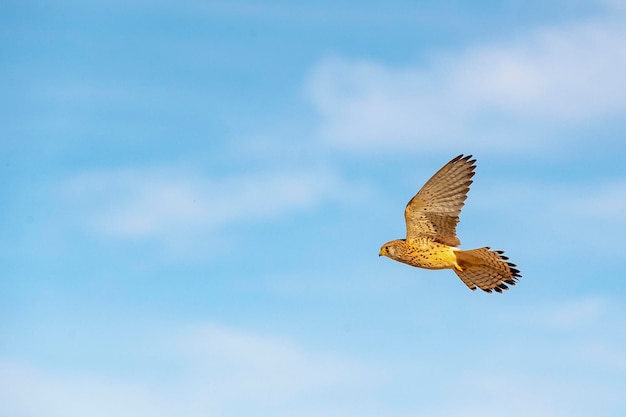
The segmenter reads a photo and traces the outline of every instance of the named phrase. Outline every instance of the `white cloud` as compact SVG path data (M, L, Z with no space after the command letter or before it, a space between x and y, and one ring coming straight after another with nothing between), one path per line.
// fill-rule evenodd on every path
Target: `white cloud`
M349 188L332 172L325 170L294 172L267 173L223 178L210 178L199 175L181 173L174 170L119 170L82 174L62 184L62 197L65 207L74 207L76 216L82 220L84 226L102 234L117 237L144 238L170 238L199 230L208 230L235 223L253 222L270 219L296 211L312 209L330 201L348 200L352 194Z
M307 89L311 101L321 117L320 138L334 146L352 149L446 149L463 145L486 150L493 149L542 147L558 132L565 132L590 123L616 119L626 110L626 81L623 76L626 71L626 26L622 20L601 19L567 26L538 30L520 38L484 45L474 45L455 56L439 56L430 60L428 65L394 69L381 63L337 58L324 60L312 70Z
M242 398L259 406L285 406L297 400L306 402L318 395L331 394L338 389L348 393L374 383L374 371L353 360L306 350L289 341L278 338L245 333L221 326L211 325L202 325L191 328L182 344L193 366L192 373L195 380L206 380L209 375L213 383L210 389L214 396L224 403L235 403Z
M329 408L350 407L359 392L362 396L375 382L375 370L354 360L337 355L316 352L281 338L258 335L212 324L204 324L173 331L161 340L151 344L151 353L162 350L169 351L168 364L178 370L166 379L137 379L129 375L125 379L105 377L100 374L74 373L41 370L27 365L0 361L0 415L16 417L75 417L84 416L103 417L118 416L123 417L210 416L214 417L252 415L262 416L329 415Z
M534 416L539 417L563 417L586 416L594 414L602 415L618 401L621 396L619 391L597 381L588 381L554 377L547 375L530 376L493 370L489 371L470 373L450 382L448 389L456 394L456 398L437 407L421 410L417 415L456 417L495 417L504 415L514 417Z
M168 403L159 393L139 384L88 375L66 375L47 372L26 365L6 362L0 364L0 414L13 417L81 417L85 416L100 417L118 416L123 417L149 416L162 417L173 415Z
M535 365L528 368L507 359L507 353L525 362L533 358L523 351L542 341L529 340L528 346L515 345L513 350L506 343L469 343L457 353L460 357L445 358L451 352L445 348L436 364L419 363L425 357L418 351L403 357L378 356L372 364L346 355L319 351L285 338L244 331L212 323L173 327L145 343L156 371L139 377L131 372L124 374L97 372L44 369L21 363L0 361L0 414L15 417L76 417L80 416L165 417L184 415L188 417L285 416L319 417L332 415L385 416L395 417L415 415L465 417L476 416L583 416L616 404L624 394L609 381L570 375L551 375ZM623 365L623 352L594 345L585 350L571 349L581 354L571 362L560 360L578 370L580 359L609 366L604 355L608 352L619 367ZM505 361L501 368L484 371L492 351L494 363ZM542 350L536 360L544 360L553 353ZM459 358L467 358L466 365L459 366ZM567 351L559 351L560 357L568 357Z

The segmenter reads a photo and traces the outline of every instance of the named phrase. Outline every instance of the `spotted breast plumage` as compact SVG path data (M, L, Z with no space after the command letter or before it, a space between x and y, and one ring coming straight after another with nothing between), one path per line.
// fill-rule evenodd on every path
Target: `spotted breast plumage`
M515 264L509 262L503 251L492 250L488 247L466 250L459 249L460 241L456 234L456 228L461 210L464 205L474 175L475 161L471 155L465 156L459 155L448 163L429 179L417 194L410 200L405 209L406 239L398 239L385 243L378 254L415 267L430 269L452 269L463 282L472 290L479 288L488 293L495 291L499 293L508 289L508 285L514 285L521 276Z

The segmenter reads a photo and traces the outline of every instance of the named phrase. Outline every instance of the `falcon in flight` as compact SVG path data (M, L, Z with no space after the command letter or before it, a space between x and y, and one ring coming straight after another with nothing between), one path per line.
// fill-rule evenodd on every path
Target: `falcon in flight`
M459 221L459 216L467 196L474 172L476 160L469 156L459 155L448 163L429 179L417 194L410 200L405 209L406 239L393 240L384 244L380 250L379 255L416 267L431 269L452 269L463 282L472 290L479 288L488 293L495 291L499 293L508 289L507 285L514 285L521 276L515 264L509 262L503 251L493 251L488 247L469 250L459 249L460 241L456 234L456 226Z

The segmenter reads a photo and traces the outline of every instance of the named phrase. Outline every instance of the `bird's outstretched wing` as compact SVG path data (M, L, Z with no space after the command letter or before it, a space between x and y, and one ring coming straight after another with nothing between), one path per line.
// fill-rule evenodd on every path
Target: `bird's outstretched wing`
M440 243L451 246L460 246L460 241L456 235L456 226L459 221L459 215L466 199L475 169L475 159L471 159L472 155L465 156L459 155L448 163L429 179L417 194L410 200L405 209L406 235L407 240L415 239L421 237L430 237Z

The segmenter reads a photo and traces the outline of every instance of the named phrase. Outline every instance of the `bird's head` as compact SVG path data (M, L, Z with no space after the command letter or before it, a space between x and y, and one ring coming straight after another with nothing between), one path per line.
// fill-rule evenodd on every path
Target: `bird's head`
M394 240L383 244L379 252L379 256L385 256L395 260L399 252L399 246L404 244L404 240Z

